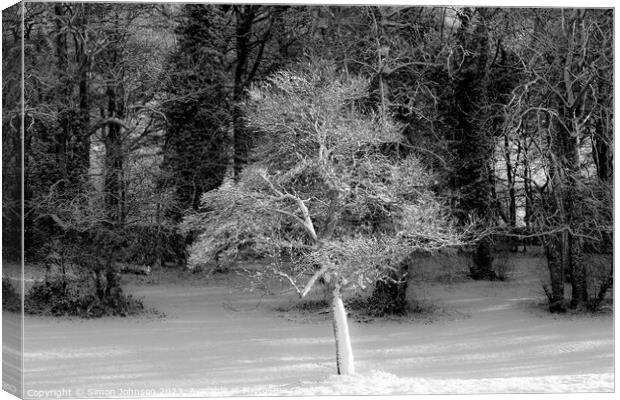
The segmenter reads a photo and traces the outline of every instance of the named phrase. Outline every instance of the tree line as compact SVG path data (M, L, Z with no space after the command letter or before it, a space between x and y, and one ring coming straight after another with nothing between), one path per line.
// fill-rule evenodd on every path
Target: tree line
M334 288L371 281L385 282L384 292L395 298L402 294L402 254L464 244L473 248L472 278L493 279L493 246L497 240L532 243L544 247L551 281L547 293L551 312L597 307L612 283L612 269L596 280L588 262L588 254L611 252L613 239L613 10L603 9L344 6L302 6L179 4L29 3L3 11L3 257L17 257L22 191L26 258L43 259L50 251L77 241L76 231L103 245L101 269L111 268L113 256L157 265L174 260L196 265L224 255L236 256L246 245L264 256L286 251L290 259L304 260L295 271L276 270L303 292L296 279L341 265ZM21 149L24 155L24 187L20 183ZM565 298L565 282L572 286L570 298ZM23 72L19 55L23 45Z

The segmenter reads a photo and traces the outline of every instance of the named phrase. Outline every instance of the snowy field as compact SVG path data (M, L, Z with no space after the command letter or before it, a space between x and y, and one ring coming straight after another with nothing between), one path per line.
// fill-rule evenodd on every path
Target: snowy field
M424 283L411 288L412 294L438 306L436 314L416 318L350 323L358 375L346 378L335 375L334 346L331 323L324 315L293 315L275 309L293 301L285 295L267 296L241 291L232 284L230 277L220 275L208 282L185 277L172 280L154 277L155 284L126 277L127 291L143 299L145 305L165 313L165 317L115 318L88 320L27 316L25 323L25 395L32 398L58 389L75 397L180 396L308 395L399 394L610 392L614 390L613 338L613 316L611 312L595 315L573 315L553 316L545 312L540 277L516 273L513 280L505 282L481 282L465 281L442 284Z

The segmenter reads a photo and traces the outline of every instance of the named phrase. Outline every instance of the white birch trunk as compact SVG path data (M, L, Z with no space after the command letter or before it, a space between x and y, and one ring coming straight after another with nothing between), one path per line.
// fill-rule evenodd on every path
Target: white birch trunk
M339 284L335 288L333 291L333 324L336 347L337 370L339 375L351 375L355 373L354 366L354 361L352 348L348 325L346 311L341 296Z

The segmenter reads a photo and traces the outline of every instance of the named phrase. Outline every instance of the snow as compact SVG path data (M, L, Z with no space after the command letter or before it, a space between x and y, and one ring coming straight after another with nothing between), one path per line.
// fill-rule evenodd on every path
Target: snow
M510 282L463 282L444 285L425 283L411 288L411 294L423 294L427 301L440 306L437 315L403 320L386 320L367 323L349 321L357 373L349 377L335 375L335 348L332 325L327 318L293 318L274 309L277 305L290 304L291 296L267 296L236 290L223 276L208 283L188 277L171 282L148 284L132 281L126 285L128 291L143 299L146 305L165 313L166 317L112 318L89 320L27 316L25 320L25 394L29 398L44 390L71 389L71 396L83 397L96 396L126 397L129 390L134 395L163 396L263 396L350 395L367 394L384 395L429 394L610 392L614 390L613 319L612 314L552 316L545 311L540 287L525 280Z

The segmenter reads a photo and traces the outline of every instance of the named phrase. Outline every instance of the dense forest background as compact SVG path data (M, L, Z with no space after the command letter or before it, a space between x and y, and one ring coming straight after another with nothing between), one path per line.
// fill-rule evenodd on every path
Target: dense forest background
M307 126L297 122L323 114L319 98L329 102L361 79L366 83L361 94L344 98L336 125L367 127L366 120L387 124L400 136L372 151L382 154L380 168L399 167L412 156L418 164L407 164L411 193L421 190L449 212L445 217L461 237L459 243L472 250L472 278L497 279L491 265L497 247L541 246L546 254L551 284L546 288L551 312L597 307L612 283L612 269L596 273L589 268L588 255L613 251L613 9L292 6L179 4L25 3L23 17L18 6L3 11L3 258L19 259L21 206L21 149L23 145L25 257L28 263L54 258L69 259L95 272L96 280L112 285L114 261L148 265L186 264L201 233L195 222L206 211L203 196L242 180L246 166L271 161L279 149L277 144L265 151L261 136L278 123L269 124L274 108L299 103L295 120L285 121L303 136ZM296 76L313 76L314 88L334 87L333 98L318 90L299 97L278 97L295 79L274 79L284 71L298 71ZM317 230L333 236L331 207L325 207L326 219L316 218ZM382 209L373 213L366 206L365 222L391 210L377 193ZM431 233L417 242L433 249L441 246ZM332 155L359 157L339 143ZM385 294L394 297L400 292L389 287L386 280ZM325 199L334 199L331 188L324 186ZM230 249L222 247L208 256L216 257ZM296 180L291 187L303 187L304 183ZM566 299L565 284L573 288ZM24 47L23 71L19 54ZM332 167L344 162L331 158ZM24 24L11 24L22 16ZM381 229L374 226L366 235Z

